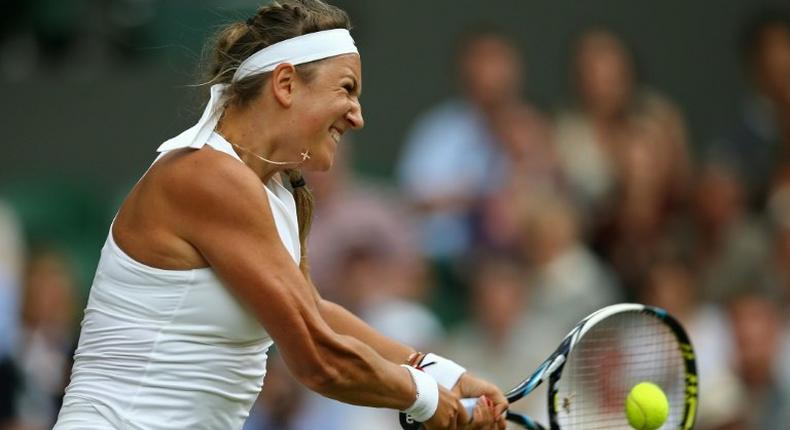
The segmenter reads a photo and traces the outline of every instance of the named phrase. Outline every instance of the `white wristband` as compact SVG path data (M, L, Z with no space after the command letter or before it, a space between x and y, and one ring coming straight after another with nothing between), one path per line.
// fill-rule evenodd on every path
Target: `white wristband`
M416 399L413 405L403 411L410 416L414 421L421 422L425 422L432 418L438 408L439 398L439 391L437 383L431 376L419 370L407 365L400 365L409 371L416 388Z
M417 367L435 379L439 385L449 390L453 389L462 375L467 370L453 361L432 353L426 354Z

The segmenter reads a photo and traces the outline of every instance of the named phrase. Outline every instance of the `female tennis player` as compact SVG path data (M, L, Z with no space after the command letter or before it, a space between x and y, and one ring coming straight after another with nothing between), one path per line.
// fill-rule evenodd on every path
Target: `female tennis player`
M462 367L440 356L419 353L379 334L344 309L321 299L309 279L305 242L310 223L311 200L299 170L323 170L331 167L337 143L345 131L362 127L360 58L350 33L346 12L316 0L278 2L262 8L249 21L232 24L219 33L213 53L211 98L198 124L160 145L158 158L128 195L111 226L87 303L72 376L55 429L240 429L263 385L267 349L275 342L292 374L304 385L321 394L348 403L402 410L431 429L503 429L506 400L497 388L466 373ZM458 400L463 397L480 397L470 418Z

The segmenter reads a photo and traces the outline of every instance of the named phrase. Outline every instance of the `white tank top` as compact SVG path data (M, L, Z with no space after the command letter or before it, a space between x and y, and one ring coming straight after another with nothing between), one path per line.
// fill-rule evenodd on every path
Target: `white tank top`
M98 265L85 313L71 378L55 430L122 429L209 429L224 430L241 429L262 386L266 367L266 352L273 342L262 326L227 290L211 268L187 270L167 270L150 267L132 259L114 242L111 228ZM265 187L281 241L298 265L300 250L295 204L291 192L273 179ZM230 144L214 132L207 144L238 159Z

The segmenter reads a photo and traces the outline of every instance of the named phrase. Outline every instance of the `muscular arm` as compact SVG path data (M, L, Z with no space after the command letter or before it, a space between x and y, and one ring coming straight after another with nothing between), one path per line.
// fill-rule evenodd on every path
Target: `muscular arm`
M321 314L325 321L338 333L351 336L363 342L373 348L379 355L392 362L398 364L405 363L409 357L415 350L388 337L383 335L343 307L339 305L321 298L316 288L313 285L313 294ZM496 423L494 428L504 430L506 426L503 414L509 404L500 389L490 383L465 372L453 388L453 392L463 398L476 398L484 395L495 404L491 411L491 417L481 418L475 415L476 422L484 422L490 419ZM475 414L482 413L475 410Z
M276 343L289 369L300 382L323 395L348 403L402 409L409 407L415 400L415 389L408 372L380 355L372 348L354 337L340 334L331 328L324 319L315 300L312 286L303 276L281 242L271 213L267 196L255 175L224 155L201 150L184 160L163 183L171 203L176 233L195 247L229 288L261 322Z
M319 298L318 303L319 311L324 319L335 332L342 334L352 336L370 346L380 355L391 362L398 364L403 364L415 350L392 339L383 335L371 327L366 323L341 306Z

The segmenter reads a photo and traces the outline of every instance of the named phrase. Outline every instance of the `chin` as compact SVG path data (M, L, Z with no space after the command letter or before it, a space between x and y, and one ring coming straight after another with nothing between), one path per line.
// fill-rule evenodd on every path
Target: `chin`
M331 160L329 160L329 161L325 163L320 165L316 170L317 171L324 172L330 170L333 165L333 161Z
M334 160L334 156L322 156L320 157L315 157L309 161L311 162L303 164L303 169L310 171L323 172L329 170L333 166Z

